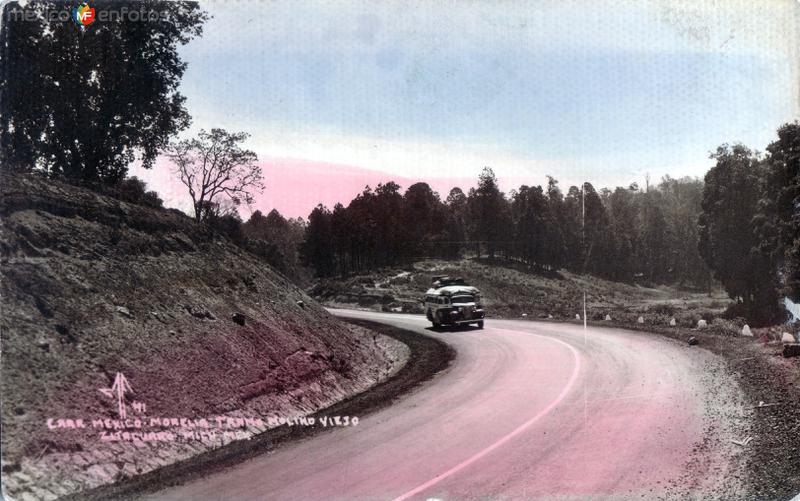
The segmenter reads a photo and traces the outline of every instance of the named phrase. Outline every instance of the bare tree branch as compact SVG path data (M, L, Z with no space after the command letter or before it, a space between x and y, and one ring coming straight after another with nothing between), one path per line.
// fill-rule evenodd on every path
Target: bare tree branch
M166 155L174 163L179 180L188 188L197 221L204 221L214 207L219 208L226 202L230 202L234 208L243 202L252 203L254 199L254 193L263 191L264 187L262 170L257 164L257 153L242 148L240 144L250 136L246 133L240 132L229 133L223 129L214 128L209 133L202 129L196 138L171 144Z

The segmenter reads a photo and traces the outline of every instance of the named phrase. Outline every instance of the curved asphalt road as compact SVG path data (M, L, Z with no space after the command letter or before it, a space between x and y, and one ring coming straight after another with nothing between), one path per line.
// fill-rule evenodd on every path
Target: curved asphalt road
M585 331L578 325L519 321L487 320L485 330L432 332L422 316L336 310L337 315L369 319L432 335L454 346L458 355L451 368L389 407L363 418L357 427L341 428L284 446L279 450L187 484L153 494L152 499L385 500L418 499L651 499L658 496L676 497L668 485L692 483L693 497L705 497L703 493L723 479L729 467L724 454L702 448L692 456L692 449L709 436L705 429L711 397L703 382L703 364L712 356L707 352L659 336L593 327ZM692 475L686 480L687 461L693 457Z

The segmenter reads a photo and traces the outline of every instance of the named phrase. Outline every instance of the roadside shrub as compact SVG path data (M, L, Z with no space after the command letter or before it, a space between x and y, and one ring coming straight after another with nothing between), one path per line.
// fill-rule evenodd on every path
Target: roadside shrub
M229 214L219 216L211 212L206 220L207 224L210 229L223 235L230 239L233 243L240 247L244 247L245 238L242 229L242 221L237 215Z
M661 315L667 315L671 316L675 314L676 309L673 305L667 304L658 304L648 308L648 312L651 313Z
M743 303L733 302L735 303L730 304L721 315L722 317L727 319L742 318L746 317L747 309Z
M284 256L280 251L277 245L268 242L260 239L245 239L243 247L247 250L261 259L274 268L283 273L287 273L287 268Z
M697 321L701 317L692 311L685 311L683 312L679 312L675 315L676 321L677 326L682 327L692 328L696 327Z
M110 188L104 189L105 193L122 201L153 208L163 208L163 201L155 191L147 191L147 187L145 182L134 176L125 179Z
M705 320L709 324L711 324L717 316L717 313L713 311L706 308L699 308L694 312L697 316L696 321L701 319Z
M737 326L734 322L720 318L715 318L706 329L706 331L712 334L728 336L735 336L739 334L741 327Z

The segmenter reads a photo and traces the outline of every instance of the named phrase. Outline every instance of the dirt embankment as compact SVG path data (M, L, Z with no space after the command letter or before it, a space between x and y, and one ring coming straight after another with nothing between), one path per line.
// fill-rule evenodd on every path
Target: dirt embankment
M220 236L207 232L178 211L149 209L35 177L2 175L0 205L2 292L2 475L5 494L14 499L48 499L134 476L274 427L276 419L307 415L372 386L403 366L409 350L401 343L363 329L342 324L280 274Z

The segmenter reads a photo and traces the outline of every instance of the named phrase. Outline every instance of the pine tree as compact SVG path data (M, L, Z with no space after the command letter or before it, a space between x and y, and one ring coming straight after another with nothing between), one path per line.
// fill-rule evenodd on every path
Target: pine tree
M305 239L301 245L301 256L305 264L312 267L320 278L335 275L335 262L332 244L333 236L331 222L331 213L326 207L320 204L310 213L305 235Z
M509 207L504 195L500 192L495 174L491 168L485 167L479 176L478 188L471 189L468 198L468 206L470 234L473 241L482 241L486 242L487 253L492 260L496 253L502 247L506 237L506 232L511 220Z

